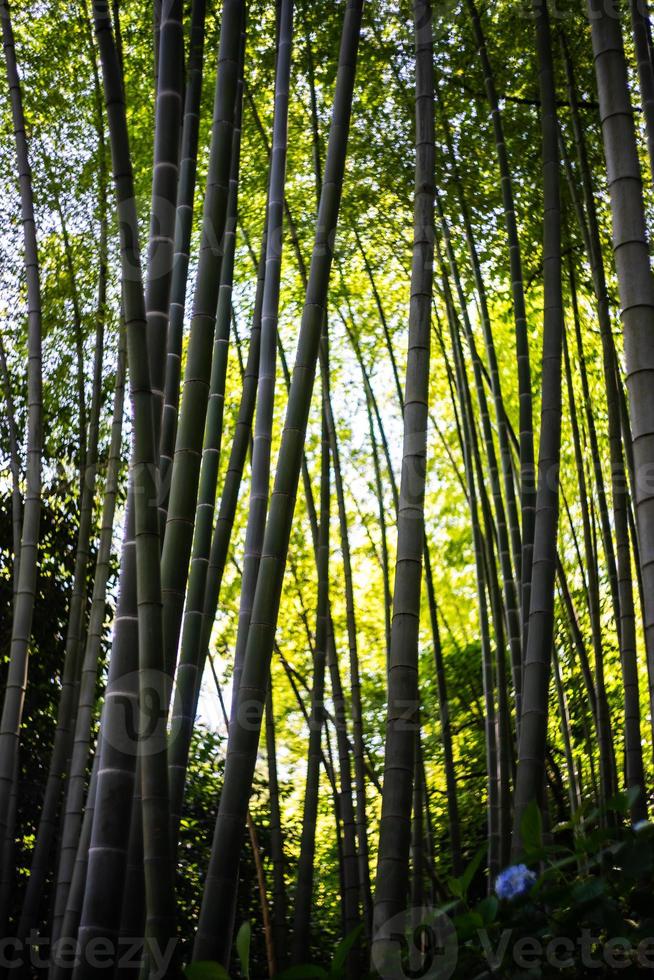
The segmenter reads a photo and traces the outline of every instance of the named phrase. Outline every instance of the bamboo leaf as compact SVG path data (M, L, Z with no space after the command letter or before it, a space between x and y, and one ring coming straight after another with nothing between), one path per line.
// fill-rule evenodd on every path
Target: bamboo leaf
M240 927L236 939L236 947L244 977L249 980L250 976L250 950L252 929L249 921L244 921Z
M349 953L352 948L361 934L363 927L362 923L353 930L340 942L335 951L331 966L330 975L336 975L341 971L345 964Z
M213 961L198 961L188 965L183 972L188 980L230 980L229 974L221 964Z

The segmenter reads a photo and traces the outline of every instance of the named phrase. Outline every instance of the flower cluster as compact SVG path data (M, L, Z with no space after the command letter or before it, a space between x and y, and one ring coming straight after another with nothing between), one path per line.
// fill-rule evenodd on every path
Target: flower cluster
M495 891L499 899L504 899L511 900L529 891L536 881L537 875L523 864L519 864L510 866L504 870L497 876L495 884Z

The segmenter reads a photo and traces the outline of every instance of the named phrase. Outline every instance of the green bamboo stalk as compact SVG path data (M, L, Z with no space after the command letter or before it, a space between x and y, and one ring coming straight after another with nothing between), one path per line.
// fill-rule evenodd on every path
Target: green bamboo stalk
M187 353L182 404L179 418L171 476L170 499L161 562L163 611L164 668L171 679L174 674L191 553L208 398L227 210L240 51L244 44L244 0L224 0L223 5L209 168L205 193L201 241Z
M28 668L29 645L36 590L42 475L42 407L41 300L39 262L32 184L21 89L8 1L0 0L0 15L7 80L9 86L22 219L28 320L27 333L27 434L26 489L24 501L17 588L13 610L8 669L0 721L0 841L4 842L8 824Z
M276 962L279 968L283 968L288 958L288 936L287 913L288 906L286 890L285 873L286 862L284 848L279 789L276 748L275 723L272 686L270 681L266 704L266 750L268 769L268 790L270 813L270 847L273 872L273 905L272 928Z
M12 489L12 532L13 554L12 585L13 600L15 604L18 587L22 521L22 498L20 484L21 473L19 449L19 439L16 421L16 412L12 389L11 380L4 345L0 335L0 375L2 383L2 389L6 407L6 422L8 431L9 455Z
M329 377L327 356L327 316L323 321L321 342L325 367L322 372L321 468L320 473L320 523L318 529L316 561L318 574L318 587L315 640L306 778L302 827L295 894L291 960L293 964L307 963L309 959L310 933L314 875L314 866L319 787L321 733L324 723L325 672L329 610L330 471L330 450L327 411Z
M218 299L208 402L199 481L197 511L182 630L180 664L186 662L187 650L198 651L203 619L203 609L211 540L222 439L232 302L238 197L238 181L240 158L242 100L242 59L241 72L237 84L236 105L232 135L232 156L227 217L225 225L221 271L221 281ZM179 737L185 742L185 734L174 729L170 739L169 779L171 792L171 837L176 848L187 758L187 750L177 758L175 743ZM175 771L178 765L183 766L182 771ZM185 682L178 677L177 685Z
M155 132L147 265L145 284L145 299L148 349L150 361L150 379L154 403L153 410L155 444L159 447L166 363L166 347L174 258L174 236L176 220L180 150L180 125L182 118L182 105L184 42L182 18L183 8L182 0L160 0L157 18Z
M355 812L353 807L350 756L358 757L357 749L348 737L345 696L343 690L330 603L328 595L326 649L326 665L329 670L334 708L334 717L329 716L323 700L322 713L333 725L336 735L339 764L340 790L334 776L333 787L337 820L337 837L341 886L341 914L344 937L350 934L359 922L359 905L358 896L360 892L364 913L364 923L369 931L371 901L368 857L363 858L357 849ZM320 558L319 545L319 526L307 460L304 452L302 460L302 479L317 569ZM279 354L287 391L291 391L291 379L283 347L278 336ZM348 975L356 977L359 966L357 950L353 948L347 960ZM379 791L379 786L373 771L367 774ZM357 786L364 785L365 771L360 782L356 762ZM325 731L330 756L329 727ZM309 637L308 619L302 616ZM301 590L298 586L298 598L302 599ZM329 375L327 364L323 374ZM292 570L295 565L289 555Z
M88 629L81 669L78 701L69 774L67 782L61 833L52 926L52 940L59 938L74 870L81 830L84 798L86 786L86 773L94 709L98 666L105 621L107 585L110 573L110 561L121 458L126 362L125 334L121 331L117 361L110 445L107 464L101 524Z
M487 576L484 555L485 544L479 517L478 492L478 470L475 465L474 443L475 439L472 406L460 341L460 333L446 271L441 258L442 282L454 358L456 393L459 401L462 426L461 447L464 463L472 528L472 540L475 568L479 614L486 760L487 792L486 810L487 814L489 888L500 868L501 832L500 809L500 776L496 718L494 666L491 643L487 595Z
M174 450L179 401L183 331L196 181L200 112L203 76L206 0L193 0L191 14L188 67L186 81L175 220L173 265L170 295L160 454L160 527L164 527L168 504L170 471Z
M563 344L564 364L576 469L584 541L584 563L580 566L586 570L588 606L595 663L595 682L597 693L597 718L601 783L603 796L607 800L616 790L613 779L614 770L612 729L605 688L604 657L600 604L597 555L593 546L585 469L577 412L567 340L564 333ZM575 314L576 314L576 300L572 300Z
M568 773L568 790L571 814L575 813L581 804L581 795L576 771L574 766L569 709L565 689L562 681L559 657L555 645L552 654L555 684L556 688L566 761L566 766Z
M554 621L554 589L558 516L560 443L561 439L561 355L563 331L563 300L562 295L558 128L547 0L534 0L541 108L544 198L544 238L543 247L544 293L541 418L533 565L528 637L524 665L523 708L520 726L519 754L516 778L513 847L516 852L520 849L520 825L524 811L530 801L542 801L547 727L548 694Z
M619 412L617 394L615 390L615 363L616 357L610 319L609 299L607 294L602 253L594 201L583 132L579 122L571 63L565 42L562 43L568 84L568 102L572 100L571 111L584 192L584 202L589 216L587 222L577 189L576 182L562 136L560 142L568 180L568 187L591 266L601 336L609 421L609 447L611 460L623 470L624 465L616 462L622 458L618 417ZM602 536L615 616L619 631L620 605L616 559L594 416L589 397L586 393L588 387L585 361L581 361L581 375L593 467L597 487ZM624 493L622 489L614 481L614 492ZM568 263L571 267L572 257L570 253ZM617 444L613 443L617 435Z
M235 719L230 726L224 783L194 949L195 959L213 958L225 964L229 957L238 871L239 852L254 769L280 597L317 360L343 182L363 0L348 0L344 18L337 80L323 186L295 368L268 517Z
M505 226L508 242L515 325L519 402L520 463L521 508L522 512L522 555L521 559L522 587L522 638L523 662L526 655L535 525L536 489L532 405L531 376L529 357L528 328L525 303L520 244L515 209L511 174L506 146L501 112L482 24L474 0L467 0L476 43L484 77L484 83L492 121L501 186Z
M203 600L202 617L198 625L194 616L184 628L172 709L171 734L169 745L169 777L172 821L178 820L181 811L187 762L203 672L218 604L221 585L228 554L245 462L250 441L257 391L267 232L264 226L257 276L257 282L248 356L243 377L241 398L218 513L212 537ZM173 825L173 839L177 835Z
M151 388L145 302L138 244L136 207L120 64L106 4L94 0L94 24L101 59L118 213L120 217L122 286L126 328L134 433L130 472L133 505L127 519L126 542L133 520L139 648L138 686L141 706L168 704L161 659L162 635L159 529L156 506L157 497L158 447L155 442L154 400ZM146 874L147 939L164 949L173 931L174 908L168 827L162 816L167 809L165 714L159 710L158 716L148 718L149 728L139 728L138 745L141 773ZM98 797L93 823L87 880L79 932L82 952L94 936L109 936L113 941L119 921L120 902L108 903L107 896L122 892L125 847L109 848L103 845L116 823L105 819L106 808L116 804L103 795L110 782L124 779L129 786L133 779L133 762L123 750L121 764L100 786L101 777L107 772L105 759L101 759L98 775ZM86 978L93 971L83 952L74 972L75 980ZM122 571L125 576L123 588L134 588L128 556ZM103 746L119 735L109 721ZM124 841L129 818L116 830ZM116 673L125 665L119 662Z
M76 383L78 406L78 435L79 443L78 452L80 483L80 508L84 490L84 481L87 464L87 437L88 433L85 386L85 376L82 317L72 250L66 221L57 184L50 174L48 173L53 192L55 207L61 227L65 261L68 274L70 294L73 311L73 330L76 360Z
M261 325L260 356L257 399L252 456L250 496L246 532L237 635L234 658L232 709L236 705L256 585L268 507L276 368L276 355L283 240L284 196L287 151L289 95L293 31L293 0L283 0L280 5L275 86L275 102L267 211L267 248Z
M80 829L78 841L65 907L65 912L58 929L57 936L71 939L77 936L81 915L87 877L92 828L97 796L97 782L100 760L100 746L101 736L99 735L92 767L86 803ZM67 980L71 976L72 968L62 956L51 963L47 980Z
M87 588L87 580L92 531L93 511L97 475L99 431L102 397L102 373L106 311L106 276L107 229L106 210L101 222L99 249L100 257L92 395L85 455L86 469L83 478L71 600L69 607L62 676L53 745L28 881L21 911L17 934L22 940L35 925L50 865L52 848L59 825L59 811L64 780L69 776L69 767L75 724Z
M461 837L456 770L453 747L446 674L438 622L438 612L432 574L426 575L427 592L431 626L434 643L434 658L438 697L438 707L444 758L444 768L446 784L448 817L450 838L450 846L453 873L458 876L462 871ZM430 556L428 548L425 552L425 567L430 566Z
M345 497L337 436L330 393L328 387L325 408L327 431L333 462L335 488L336 492L345 589L346 617L350 672L350 709L352 721L356 794L356 818L357 850L359 862L359 876L364 909L364 920L369 936L372 928L372 902L369 863L365 766L365 747L355 606L349 537ZM321 372L328 374L326 358L321 354Z
M482 271L467 200L454 148L450 123L437 84L436 89L442 124L464 229L465 236L479 302L480 317L487 357L490 386L494 404L504 493L506 499L507 523L511 546L511 555L516 576L521 577L521 540L517 509L506 413L504 407L502 388L485 283ZM516 691L516 701L521 700L519 687ZM515 580L512 588L515 594Z
M383 962L390 938L385 932L386 923L405 909L408 882L412 787L415 762L415 741L418 728L418 643L424 531L424 512L431 321L430 317L433 282L434 202L434 102L432 12L429 0L415 0L414 13L416 75L415 92L416 157L415 166L414 236L404 416L403 453L398 512L398 537L388 678L388 707L385 752L385 767L374 905L373 955L376 962Z
M436 200L442 235L456 291L467 343L470 351L477 399L479 405L482 431L496 519L499 557L503 583L515 698L516 716L519 725L521 706L522 676L522 661L519 613L513 573L507 520L498 469L497 457L479 357L467 309L467 305L451 240L449 225L446 219L440 198L437 193ZM479 485L481 494L484 484L480 474ZM498 407L498 417L503 416ZM490 535L490 526L486 531Z

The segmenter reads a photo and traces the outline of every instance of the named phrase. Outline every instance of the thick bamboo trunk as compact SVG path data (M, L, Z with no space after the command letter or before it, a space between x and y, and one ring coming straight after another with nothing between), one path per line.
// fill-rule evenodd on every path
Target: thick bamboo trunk
M649 13L647 0L629 0L634 47L637 60L642 109L644 117L650 168L650 177L654 181L654 70L651 56L649 36L650 27L649 22Z

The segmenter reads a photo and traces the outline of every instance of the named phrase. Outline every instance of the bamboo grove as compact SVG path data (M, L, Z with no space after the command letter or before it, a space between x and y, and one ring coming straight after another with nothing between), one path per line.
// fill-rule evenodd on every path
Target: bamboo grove
M18 952L38 936L49 950L69 940L76 954L23 964L16 975L83 980L101 975L92 953L103 943L105 976L178 977L189 963L213 963L217 971L272 977L305 963L325 964L341 939L343 976L391 976L398 926L412 910L446 905L455 881L489 896L502 869L521 860L531 822L553 835L628 791L623 823L641 826L651 808L654 779L654 296L649 239L654 221L654 49L646 0L442 0L156 0L150 5L131 0L0 0L4 77L0 92L0 462L0 643L0 931ZM121 944L140 943L142 965L124 964Z

